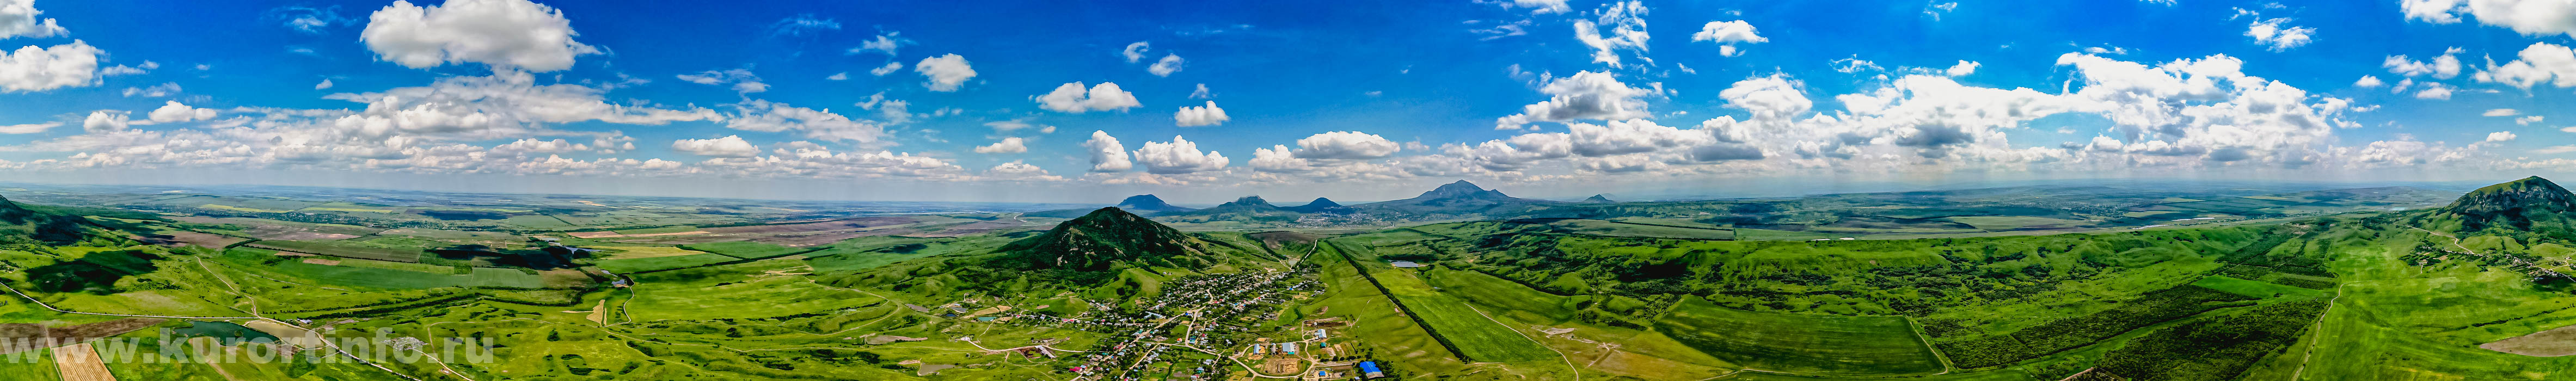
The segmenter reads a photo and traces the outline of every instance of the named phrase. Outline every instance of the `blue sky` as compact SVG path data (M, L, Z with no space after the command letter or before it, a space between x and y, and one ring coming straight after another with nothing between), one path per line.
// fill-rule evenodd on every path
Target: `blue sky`
M1389 199L1462 178L1529 196L1727 193L1731 189L1814 183L1819 191L1858 184L1970 184L2059 179L2470 180L2564 173L2574 167L2576 59L2567 59L2576 6L2541 0L2283 3L2251 1L1623 2L1556 1L1278 2L775 2L432 0L419 3L214 1L170 3L0 0L0 141L0 170L13 180L152 184L241 183L426 189L884 200L1093 201L1142 192L1199 202L1257 193L1275 199Z

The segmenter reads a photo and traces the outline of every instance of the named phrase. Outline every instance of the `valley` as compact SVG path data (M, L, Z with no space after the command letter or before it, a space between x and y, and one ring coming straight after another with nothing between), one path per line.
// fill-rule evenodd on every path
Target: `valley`
M148 192L29 186L7 193L3 323L102 337L147 337L214 324L255 323L253 334L159 344L213 351L289 353L275 361L154 367L109 361L103 371L118 377L312 379L1028 379L1073 380L1436 379L1485 380L1923 379L1946 380L2311 380L2410 377L2514 379L2570 374L2568 326L2576 326L2566 190L2534 177L2465 193L2409 188L2163 191L2014 188L1695 201L1565 202L1515 198L1460 181L1407 200L1279 208L1256 196L1197 210L1140 194L1111 207L1010 204L759 203L706 199L430 194L349 199L307 190ZM494 361L357 362L331 342L381 333L432 343L490 339ZM115 355L104 342L16 349L16 353Z

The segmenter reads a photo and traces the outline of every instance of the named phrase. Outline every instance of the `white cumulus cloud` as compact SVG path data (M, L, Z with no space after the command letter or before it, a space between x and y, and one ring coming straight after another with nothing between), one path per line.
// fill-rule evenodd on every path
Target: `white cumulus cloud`
M405 0L399 0L372 14L359 39L381 59L412 68L429 68L452 63L477 63L489 65L498 70L510 69L545 72L569 69L579 55L600 53L598 49L576 41L569 21L560 10L525 0L449 0L440 5L419 7Z
M1116 138L1103 131L1096 131L1081 145L1090 153L1089 157L1092 164L1091 172L1122 172L1131 169L1133 164L1128 153L1121 142Z
M1207 101L1204 106L1183 106L1174 115L1177 126L1185 127L1220 125L1231 119L1223 109L1219 108L1213 101Z
M167 101L164 106L155 109L147 114L149 119L156 123L168 123L183 122L212 119L217 116L218 112L212 109L196 108L183 104L177 101Z
M42 48L30 45L19 48L14 52L0 52L0 93L45 91L59 88L92 86L97 84L98 57L104 52L76 39L71 43Z
M0 40L15 37L33 37L37 38L50 37L67 34L67 30L57 25L55 19L47 18L40 19L35 17L43 12L34 7L34 0L0 0Z
M729 135L721 138L709 139L683 139L675 140L670 146L673 150L695 155L715 157L742 158L757 156L760 152L759 148L739 137L734 135Z
M1218 152L1198 150L1196 144L1176 135L1172 142L1146 142L1137 150L1133 152L1134 158L1145 165L1149 174L1186 174L1220 169L1229 164L1230 160Z
M967 60L956 54L945 55L926 58L915 64L915 71L925 77L924 87L932 91L945 92L955 92L967 80L978 75Z
M979 153L1022 153L1027 152L1024 139L1019 137L1006 137L995 143L988 145L975 147L973 151Z
M1104 82L1090 87L1086 91L1084 82L1072 82L1061 85L1048 93L1033 98L1043 109L1071 113L1082 113L1092 111L1122 110L1142 106L1132 93L1122 90L1116 83Z

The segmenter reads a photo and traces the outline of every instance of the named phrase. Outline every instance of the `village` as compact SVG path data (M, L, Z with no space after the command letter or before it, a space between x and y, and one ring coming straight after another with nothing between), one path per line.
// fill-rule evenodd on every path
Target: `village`
M1352 380L1385 377L1392 373L1367 357L1368 352L1338 332L1348 325L1340 318L1281 317L1282 310L1322 293L1312 266L1298 266L1291 270L1178 277L1162 283L1162 295L1122 306L1104 302L1076 316L1057 316L1013 311L1000 307L972 310L950 305L956 318L1012 325L1060 328L1113 334L1083 352L1054 347L1052 340L998 351L1016 351L1025 358L1063 361L1060 371L1078 381L1213 380Z

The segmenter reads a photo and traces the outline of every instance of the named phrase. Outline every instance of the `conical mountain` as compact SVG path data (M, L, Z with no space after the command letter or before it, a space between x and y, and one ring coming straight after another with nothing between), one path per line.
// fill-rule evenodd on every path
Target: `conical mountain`
M1081 271L1100 271L1112 269L1122 262L1163 267L1204 268L1209 262L1211 244L1171 228L1115 207L1098 209L1081 217L1062 223L1042 234L1004 245L1002 260L1017 263L1032 269L1061 269Z
M1286 210L1303 213L1342 213L1351 211L1351 208L1342 205L1326 198L1320 197L1304 205L1282 208Z
M1203 222L1226 221L1251 222L1281 222L1294 221L1299 213L1278 207L1257 196L1248 196L1210 208L1187 211L1157 214L1155 218L1161 218L1167 221L1184 222Z
M1485 189L1463 180L1438 187L1413 198L1358 205L1361 210L1392 212L1426 215L1479 215L1509 212L1529 205L1560 203L1556 201L1526 199L1511 197L1499 191Z
M1604 204L1609 204L1616 203L1618 202L1608 199L1605 195L1597 194L1581 201L1581 203Z
M2460 225L2458 231L2465 233L2485 233L2511 235L2518 232L2529 232L2553 236L2576 236L2576 213L2570 213L2576 206L2576 195L2546 179L2536 176L2483 187L2463 195L2449 206L2435 210L2435 216L2456 217Z
M1140 212L1177 212L1195 210L1190 208L1171 205L1154 195L1148 194L1128 197L1120 202L1116 207L1125 210Z
M1140 215L1153 216L1168 213L1191 211L1195 209L1171 205L1154 195L1147 194L1127 197L1113 207ZM1089 214L1096 210L1091 208L1078 208L1074 209L1062 209L1031 212L1025 214L1030 217L1069 218L1075 218Z

